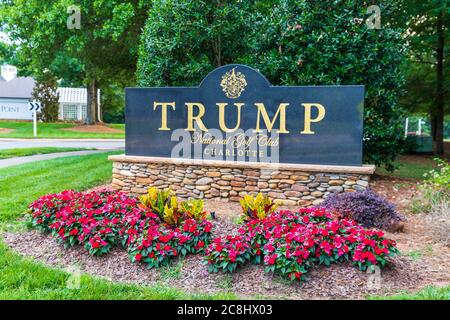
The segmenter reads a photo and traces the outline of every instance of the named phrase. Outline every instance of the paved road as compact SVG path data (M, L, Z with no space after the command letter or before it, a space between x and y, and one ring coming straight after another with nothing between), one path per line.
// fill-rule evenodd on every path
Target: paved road
M3 168L31 162L38 161L46 160L63 157L85 155L105 152L105 150L87 150L83 151L63 152L58 153L44 154L20 157L5 159L0 160L0 168Z
M124 149L125 144L124 140L120 139L14 139L0 138L0 149L22 148L41 147L62 147L85 148L93 148L103 150Z

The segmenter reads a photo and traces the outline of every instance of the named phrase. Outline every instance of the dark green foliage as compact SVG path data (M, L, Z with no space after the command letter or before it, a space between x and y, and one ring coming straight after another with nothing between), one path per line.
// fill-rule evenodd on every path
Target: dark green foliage
M448 97L450 82L448 75L450 74L449 54L450 20L450 0L402 0L404 9L397 22L407 24L409 30L407 34L409 46L408 62L405 66L403 71L406 76L406 90L400 101L403 106L411 112L427 113L431 125L430 132L433 142L433 153L442 155L444 151L443 139L445 138L445 130L444 117L450 113L450 105Z
M141 31L147 16L147 11L152 1L142 0L79 0L75 1L57 0L17 0L13 1L2 1L0 8L0 27L8 36L12 42L20 43L15 53L18 58L21 69L25 68L34 76L39 75L40 71L47 69L59 78L63 78L66 86L86 86L90 92L96 92L97 87L103 91L106 86L115 85L130 86L135 86L134 73L136 69L137 53ZM97 100L94 94L88 94L88 109L86 123L98 122L97 111ZM68 10L72 4L79 8L80 20L80 28L69 28L67 22L71 20L75 11ZM108 101L106 106L119 106Z
M127 85L124 83L117 84L105 85L102 90L101 94L102 116L102 120L107 123L124 123L125 119L125 114L124 110L125 98L124 90L123 88Z
M251 26L247 23L249 18L248 14L249 1L227 0L214 1L166 0L155 0L149 12L148 19L141 37L142 41L140 46L137 73L138 83L142 86L175 86L184 85L197 86L206 74L219 66L235 62L247 52L247 44L243 40L244 36L250 32Z
M397 14L394 2L382 8L382 29L368 29L365 22L367 6L355 0L337 1L292 0L270 1L182 1L158 0L153 3L141 40L137 76L140 85L153 86L198 85L205 75L218 66L230 63L245 63L258 69L275 85L304 85L361 84L366 85L364 151L366 162L392 168L392 162L401 150L403 135L402 122L403 112L396 102L404 80L399 68L403 60L406 47L401 35L402 30L390 27L389 19Z
M368 16L366 13L367 7L354 0L340 1L301 1L281 0L273 9L271 15L258 15L254 24L256 32L253 39L254 52L249 56L248 63L256 67L275 85L340 85L363 84L366 88L364 123L364 154L366 162L391 167L392 162L401 150L403 112L397 104L397 98L404 81L400 69L406 48L400 34L404 30L389 28L389 16L394 14L395 5L381 7L382 15L381 29L369 29L365 22Z

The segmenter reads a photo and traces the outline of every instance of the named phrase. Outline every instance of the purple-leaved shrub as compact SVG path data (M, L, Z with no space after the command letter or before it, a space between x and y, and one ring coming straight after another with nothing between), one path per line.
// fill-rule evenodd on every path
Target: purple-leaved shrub
M338 194L337 193L329 195L320 206L325 208L329 211L346 218L352 219L367 228L373 228L384 229L390 231L397 231L403 228L404 217L397 212L393 204L392 204L369 189L361 192L357 192Z

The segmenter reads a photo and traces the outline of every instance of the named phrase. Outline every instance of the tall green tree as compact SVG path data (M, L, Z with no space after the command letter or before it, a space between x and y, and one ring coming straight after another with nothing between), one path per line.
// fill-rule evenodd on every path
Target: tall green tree
M143 86L161 86L198 85L205 75L216 67L235 62L248 51L248 45L244 39L251 31L252 26L247 23L251 6L253 1L225 0L154 0L142 36L142 41L139 50L139 57L137 73L139 84Z
M139 35L146 19L151 2L143 0L13 0L3 1L0 13L0 18L9 37L20 44L21 57L27 61L35 75L47 69L57 76L63 78L69 82L81 82L88 88L88 104L87 123L93 123L100 120L97 111L97 89L104 85L108 85L118 79L128 78L130 84L134 82Z
M257 67L275 85L349 85L356 84L365 85L366 92L364 110L364 154L366 162L392 168L392 163L401 150L403 139L402 121L404 114L397 101L404 81L400 68L407 48L402 36L404 29L391 27L390 21L397 13L400 8L396 6L394 1L383 7L380 2L381 20L380 28L367 22L373 22L367 5L361 5L360 1L346 0L337 2L329 0L320 1L306 0L302 1L282 0L272 7L271 14L259 15L253 25L258 32L254 33L254 52L249 57L249 63Z
M0 41L0 64L10 63L9 62L10 58L11 60L12 53L9 45L5 43Z
M2 41L0 38L0 65L3 64L8 64L12 65L19 66L19 60L16 45L12 44L7 41ZM24 73L22 74L27 75L26 69Z
M444 151L444 119L445 113L450 111L450 105L448 98L450 83L449 75L450 71L449 53L450 19L450 0L432 0L428 1L412 0L404 0L402 16L399 21L406 23L408 28L407 36L410 47L408 58L409 62L405 70L407 77L406 93L402 98L402 102L410 111L427 113L430 119L433 144L433 152L438 155L442 155Z
M170 85L197 85L208 72L223 64L243 62L260 70L275 85L302 85L361 84L366 86L366 95L364 121L364 154L367 162L392 168L392 162L401 150L403 135L402 120L405 114L396 101L404 81L400 68L406 48L402 35L405 29L392 27L389 20L397 13L397 7L393 5L381 7L383 22L380 29L370 29L366 24L368 7L355 0L334 1L330 0L317 1L313 0L245 1L194 1L156 0L153 5L142 36L138 66L138 80L141 85L155 86ZM219 51L221 58L216 57Z

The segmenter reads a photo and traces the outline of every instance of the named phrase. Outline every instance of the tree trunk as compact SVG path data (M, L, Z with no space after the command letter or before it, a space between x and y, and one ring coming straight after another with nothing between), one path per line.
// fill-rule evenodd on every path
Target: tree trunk
M97 92L98 92L97 84L95 79L92 79L87 86L87 106L86 119L85 123L88 124L94 124L98 122L100 120L98 116L98 96Z
M433 153L437 155L443 155L444 151L443 135L444 131L444 72L443 68L444 48L444 24L443 26L444 12L442 8L439 13L436 25L437 31L438 41L436 49L437 64L436 65L437 82L436 89L436 107L432 109L430 114L431 118L431 125L433 144Z

